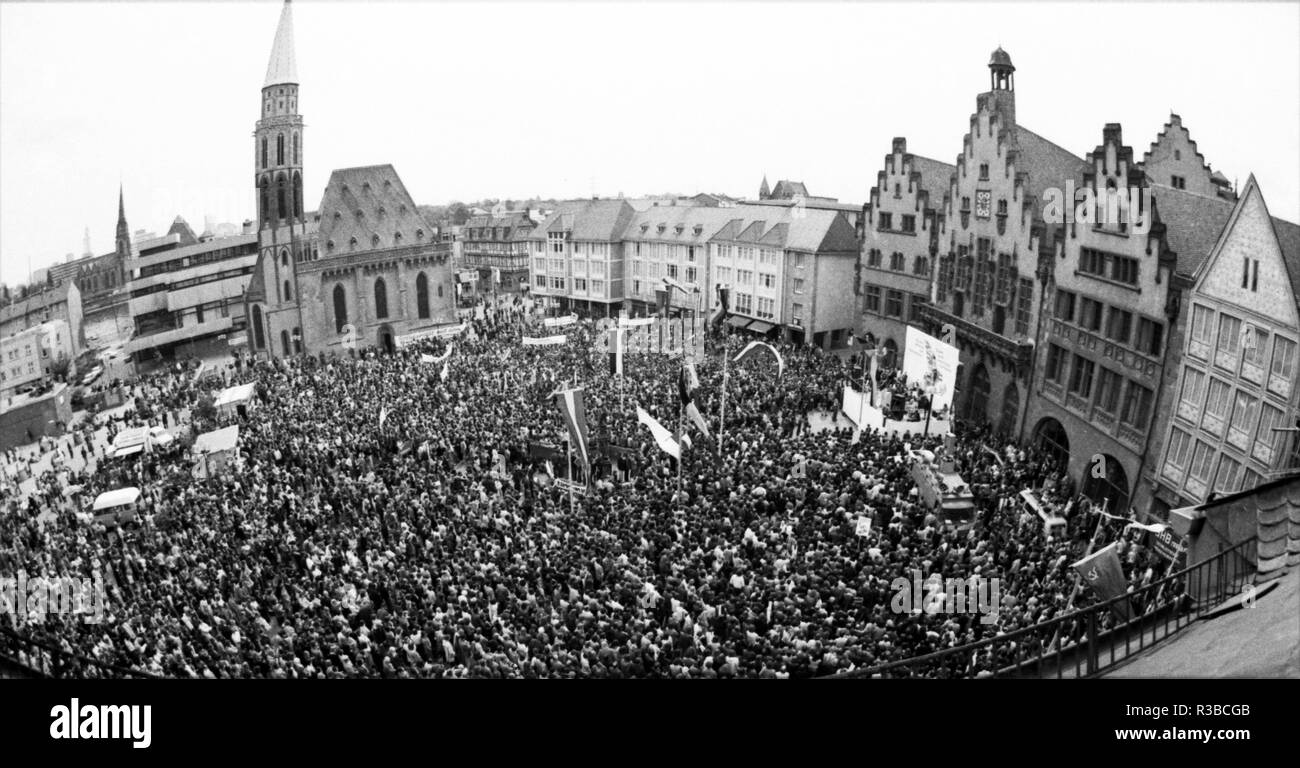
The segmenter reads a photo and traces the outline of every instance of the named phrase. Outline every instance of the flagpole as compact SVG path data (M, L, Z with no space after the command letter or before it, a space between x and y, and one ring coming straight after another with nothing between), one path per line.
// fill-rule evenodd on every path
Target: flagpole
M719 412L718 443L717 448L719 460L721 458L722 452L722 445L725 428L725 408L729 371L729 354L726 345L726 336L724 335L721 341L723 356L723 364L722 387Z
M568 481L568 487L571 516L574 512L574 479L572 476L573 467L572 456L572 438L567 443Z
M1092 553L1095 547L1096 541L1101 529L1102 525L1106 519L1104 515L1099 515L1098 520L1088 547L1085 552L1084 556L1080 560L1086 560ZM1073 603L1081 589L1082 583L1081 575L1076 570L1075 579L1075 584L1066 606L1064 610L1058 615L1064 615L1069 613L1072 607ZM1051 649L1056 646L1061 634L1061 627L1058 626L1057 630L1051 642L1049 643L1048 648Z

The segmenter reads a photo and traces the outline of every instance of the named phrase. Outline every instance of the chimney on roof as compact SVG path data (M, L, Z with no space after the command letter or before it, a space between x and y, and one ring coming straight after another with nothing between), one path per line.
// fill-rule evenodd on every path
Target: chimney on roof
M255 233L255 226L253 221L246 219L242 225L242 235L251 235Z

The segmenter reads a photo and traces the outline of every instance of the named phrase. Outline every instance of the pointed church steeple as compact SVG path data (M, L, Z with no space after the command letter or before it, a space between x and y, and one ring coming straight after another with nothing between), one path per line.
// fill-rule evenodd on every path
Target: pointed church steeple
M290 0L285 0L273 44L263 88L275 85L298 84L294 48L292 13Z
M261 116L255 128L256 177L259 205L259 229L287 221L301 220L302 214L302 159L303 123L297 102L299 86L294 53L291 3L285 0L273 44L262 94Z
M115 241L115 253L120 256L125 256L129 254L130 248L130 235L124 209L124 193L121 184L119 187L119 211L116 228Z
M116 228L114 257L117 274L117 281L119 285L125 283L128 272L126 262L131 254L131 245L130 232L125 215L124 204L124 193L121 183L119 189L119 213Z
M759 192L759 200L765 200L769 198L771 194L770 188L765 174L764 174Z

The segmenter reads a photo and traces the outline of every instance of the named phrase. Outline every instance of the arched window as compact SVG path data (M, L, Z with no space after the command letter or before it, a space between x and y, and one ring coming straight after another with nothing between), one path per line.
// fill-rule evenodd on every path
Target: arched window
M282 175L278 180L277 185L277 218L281 219L286 218L288 211L286 203L286 187L284 179Z
M394 244L400 244L402 239L402 235L400 231L394 233Z
M282 249L281 256L281 268L288 268L288 249Z
M286 279L283 284L283 293L285 301L292 301L293 297L290 285L290 281Z
M443 298L443 288L442 284L439 284L437 288L437 294L439 298Z
M268 139L264 136L261 143L261 168L266 169L268 165Z
M299 141L299 135L296 131L293 135L293 164L296 166L300 164Z
M299 327L295 327L293 334L294 354L301 354L302 347L301 334Z
M422 272L418 274L416 282L417 314L420 319L428 319L430 316L429 305L428 282L426 275Z
M270 218L270 214L269 205L270 207L269 191L267 187L267 182L264 177L259 183L261 203L261 218L264 220Z
M422 241L424 236L423 228L417 229L416 234L417 241Z
M326 246L327 253L332 253L334 249L335 245L333 239L327 241Z
M374 294L376 318L383 319L388 317L388 307L386 287L385 281L381 278L377 278L374 287Z
M281 335L283 354L288 357L291 353L289 335L287 330L282 330Z
M298 218L302 218L303 214L302 201L302 182L300 173L294 173L294 180L293 188L294 198L294 213Z
M284 134L277 134L277 166L284 165Z
M342 284L337 284L333 291L333 299L336 333L342 333L344 326L348 323L345 292Z
M262 317L262 312L259 305L254 305L253 310L254 343L257 349L265 349L265 344Z

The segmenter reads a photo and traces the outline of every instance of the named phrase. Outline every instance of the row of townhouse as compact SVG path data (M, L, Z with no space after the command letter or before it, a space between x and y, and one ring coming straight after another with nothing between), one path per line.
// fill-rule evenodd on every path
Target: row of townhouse
M959 419L984 424L1054 455L1085 494L1116 509L1134 508L1157 515L1220 494L1240 491L1294 464L1297 397L1290 383L1296 369L1297 301L1300 291L1300 226L1269 215L1253 175L1238 194L1206 161L1175 114L1139 161L1116 123L1104 126L1101 143L1082 158L1016 123L1013 64L1000 48L990 60L990 91L981 94L954 166L907 152L906 140L897 138L865 206L858 283L860 332L872 334L889 352L897 353L908 325L937 334L951 328L962 359L955 405Z
M530 234L533 254L530 279L533 293L555 303L561 311L577 311L598 316L612 316L622 309L637 317L656 312L665 277L684 285L694 293L668 292L670 308L705 312L715 306L718 287L729 289L729 325L796 342L835 347L845 341L854 323L853 275L858 255L858 238L850 218L839 211L798 206L737 203L723 207L707 205L640 205L624 199L564 202Z

